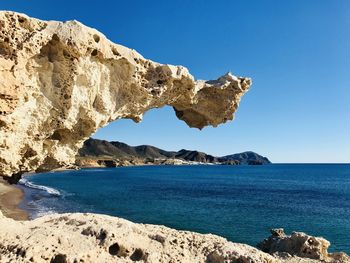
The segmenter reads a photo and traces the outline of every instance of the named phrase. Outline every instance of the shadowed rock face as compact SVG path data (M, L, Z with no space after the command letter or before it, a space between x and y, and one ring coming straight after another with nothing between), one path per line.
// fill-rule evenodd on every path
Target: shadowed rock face
M208 125L216 126L233 118L241 97L251 85L251 80L227 74L213 81L196 81L183 66L163 65L144 58L135 51L109 41L103 34L76 21L60 22L38 20L15 12L0 12L0 175L9 176L29 171L48 170L72 163L77 152L87 138L98 129L117 119L126 118L139 122L144 112L150 109L169 105L173 107L178 118L184 121L191 127L202 128Z

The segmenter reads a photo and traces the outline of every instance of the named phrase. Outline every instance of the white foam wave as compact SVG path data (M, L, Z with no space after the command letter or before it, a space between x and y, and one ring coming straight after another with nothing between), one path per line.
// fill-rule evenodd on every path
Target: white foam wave
M38 218L46 215L49 215L57 213L55 210L47 209L43 209L39 210L35 213L34 218Z
M34 189L42 190L47 192L47 193L52 195L59 196L61 195L60 191L57 190L53 188L41 185L37 185L23 178L19 180L19 183L27 187Z

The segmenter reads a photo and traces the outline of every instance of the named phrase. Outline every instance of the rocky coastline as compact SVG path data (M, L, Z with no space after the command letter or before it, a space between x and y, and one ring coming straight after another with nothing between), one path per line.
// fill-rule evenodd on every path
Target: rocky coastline
M268 253L244 244L229 242L224 238L210 234L200 234L192 232L175 230L164 226L143 224L136 224L120 218L95 214L82 214L78 213L49 215L30 221L15 221L4 216L0 213L0 262L37 262L72 263L79 262L83 263L90 262L170 262L193 263L197 262L216 263L232 262L239 263L289 263L300 262L319 263L323 262L336 263L345 263L350 262L349 257L343 253L328 253L329 242L322 238L309 236L303 233L293 233L289 236L275 230L271 231L273 235L259 245Z
M103 34L76 21L61 22L39 20L17 12L0 11L0 175L9 182L16 183L24 173L48 171L72 165L82 144L98 129L117 119L126 118L139 122L146 111L168 105L173 107L177 117L192 127L201 129L209 125L215 126L233 119L241 98L251 86L251 78L237 77L228 73L212 81L195 80L185 67L157 63L145 58L134 50L112 43ZM283 235L279 232L262 245L264 252L248 245L230 242L221 237L171 229L163 226L136 224L120 218L94 214L63 214L47 215L30 221L16 221L0 213L0 262L49 262L54 263L119 262L204 262L211 263L234 262L238 263L309 262L350 262L346 254L328 254L327 249L330 244L322 239L301 234ZM17 209L13 191L8 195L8 186L2 182L6 201L12 201L7 206ZM11 215L3 209L6 215Z
M258 154L250 151L223 156L218 157L202 152L194 150L187 150L183 149L178 151L168 151L149 145L131 146L122 142L108 141L89 138L88 140L84 142L83 146L78 152L75 163L77 168L96 167L113 167L124 166L147 165L231 165L262 165L271 163L269 159Z

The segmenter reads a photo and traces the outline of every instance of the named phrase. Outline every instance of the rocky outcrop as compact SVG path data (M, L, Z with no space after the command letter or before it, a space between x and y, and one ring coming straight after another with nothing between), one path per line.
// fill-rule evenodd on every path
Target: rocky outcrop
M129 262L152 262L167 263L171 262L192 263L293 263L319 263L323 262L338 263L349 263L349 257L343 253L328 254L327 249L330 243L322 238L309 236L303 233L297 233L287 236L281 231L274 231L272 236L259 245L265 252L244 244L229 242L224 238L210 234L205 235L187 231L180 231L157 225L137 224L120 218L103 215L77 213L73 214L49 215L30 221L15 221L3 216L0 211L0 262L58 262L69 263L80 262L84 263Z
M39 171L48 170L73 163L78 150L86 139L99 128L117 119L126 118L139 122L144 112L150 109L169 105L173 107L178 118L184 121L191 127L202 128L208 125L216 126L232 119L242 96L251 85L251 80L227 74L213 81L196 81L183 66L163 65L144 58L135 51L109 41L103 34L76 21L59 22L38 20L19 13L1 11L0 17L0 175L9 176L29 171Z
M217 162L218 159L215 157L211 155L202 152L196 151L194 151L183 149L176 153L175 157L181 159L187 160L188 161L192 161L204 163L213 163Z
M328 253L328 249L331 243L324 238L311 236L301 232L294 232L290 235L286 235L283 229L279 229L271 229L271 236L258 244L258 248L267 253L272 254L284 260L288 260L293 261L293 257L306 258L310 260L320 261L325 262L350 262L350 257L344 253Z
M248 151L244 152L235 154L228 155L221 157L218 158L219 163L220 162L224 162L234 160L239 161L241 165L242 164L255 165L267 164L271 163L269 159L258 154L254 152L250 151Z
M163 226L137 224L118 218L104 215L86 214L66 214L45 216L31 221L19 222L2 216L0 211L0 262L61 262L65 263L82 262L88 263L125 262L167 262L195 263L200 262L217 263L230 262L249 263L253 262L269 263L280 262L270 255L247 245L229 242L224 238L209 234L205 235L191 232L174 230Z
M141 121L143 113L150 109L168 105L173 107L178 118L184 121L191 127L202 128L208 125L216 126L232 119L242 96L250 88L251 80L227 74L213 81L196 81L183 66L163 65L144 58L135 51L111 42L101 33L76 21L63 22L38 20L16 12L0 12L0 174L13 182L17 181L23 172L49 170L73 163L77 152L87 138L98 129L117 119L126 118ZM3 216L0 211L0 262L132 262L206 262L210 263L233 262L247 263L256 262L272 263L277 262L293 262L279 256L275 257L247 245L229 242L225 239L214 235L207 235L175 230L161 226L137 224L119 218L92 214L75 214L49 215L30 221L18 222ZM328 244L315 238L316 246L307 246L314 260L332 260L339 257L337 262L348 262L345 254L329 254L322 250ZM295 241L293 236L280 238L286 245L279 249L296 257L310 255L302 248L295 250L295 245L289 248L288 242L308 242L312 240L299 233ZM116 165L110 160L105 160L104 165ZM276 249L267 249L271 254Z

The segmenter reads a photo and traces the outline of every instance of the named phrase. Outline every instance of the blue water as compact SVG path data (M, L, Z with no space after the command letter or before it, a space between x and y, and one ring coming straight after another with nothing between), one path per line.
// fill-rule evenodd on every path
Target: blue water
M25 186L25 199L21 206L28 210L33 217L52 212L97 212L125 218L137 222L165 225L174 228L221 235L232 241L254 245L269 235L269 228L282 227L287 231L303 231L313 235L326 237L332 243L331 250L350 252L350 165L316 164L276 164L260 166L151 166L97 169L87 169L34 175L25 178L34 184L47 186L54 189L35 189Z

